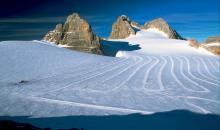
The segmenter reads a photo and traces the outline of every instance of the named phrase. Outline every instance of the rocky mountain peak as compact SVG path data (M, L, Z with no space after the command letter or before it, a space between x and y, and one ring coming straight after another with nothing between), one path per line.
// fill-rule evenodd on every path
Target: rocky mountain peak
M62 24L57 24L55 28L55 31L58 32L62 33L63 29L63 28Z
M127 37L132 34L135 34L136 33L134 29L131 24L131 22L129 18L130 17L128 17L124 15L120 16L119 16L117 20L112 26L112 31L109 37L111 39L122 39Z
M175 30L170 27L172 26L168 26L170 25L164 20L165 19L159 18L152 21L148 22L147 21L144 25L144 29L155 28L167 34L169 38L174 39L183 39Z
M78 13L73 13L67 17L67 19L64 25L60 24L56 25L55 29L46 34L43 40L56 43L56 44L60 44L65 45L74 50L75 50L92 53L101 54L101 47L100 42L101 38L94 34L91 27L86 20L82 19Z
M67 17L67 21L77 19L81 19L80 15L78 13L74 13L72 14Z
M118 22L123 21L125 21L130 22L130 21L129 17L125 15L120 15L122 16L119 16L117 20Z

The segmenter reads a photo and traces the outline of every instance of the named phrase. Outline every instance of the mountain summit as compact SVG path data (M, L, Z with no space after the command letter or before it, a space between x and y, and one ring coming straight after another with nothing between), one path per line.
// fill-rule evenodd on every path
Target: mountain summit
M167 22L163 19L161 18L159 18L152 21L148 22L147 21L144 25L145 30L146 29L153 28L158 29L158 30L163 32L167 34L168 36L168 38L173 39L183 39L175 30L171 28Z
M141 30L156 29L159 31L163 32L163 33L167 34L168 38L173 39L183 39L175 30L171 28L167 22L161 18L156 19L152 21L148 22L145 23L144 26L142 26L138 23L130 20L127 16L123 15L121 16L119 16L117 20L112 26L112 31L109 37L111 39L121 39L129 37L131 35L135 35L137 31Z
M135 34L136 33L134 28L133 28L131 24L131 20L126 16L124 15L120 15L122 16L119 16L117 20L112 26L112 31L109 37L111 39L121 39L126 38L132 34Z
M70 15L69 15L64 25L60 24L56 25L55 29L46 34L43 40L51 42L52 42L56 43L54 44L65 45L65 47L80 51L98 54L99 54L103 53L101 51L100 42L101 38L94 34L91 27L86 20L82 19L78 13L74 13Z

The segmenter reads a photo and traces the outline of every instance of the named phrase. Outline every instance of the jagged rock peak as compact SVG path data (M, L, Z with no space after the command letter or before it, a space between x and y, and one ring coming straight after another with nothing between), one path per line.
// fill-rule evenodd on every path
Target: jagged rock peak
M112 31L109 37L111 39L121 39L126 38L132 34L135 34L136 33L134 29L131 24L131 20L129 19L130 18L124 15L122 15L118 17L116 22L114 23L113 23L112 27Z
M117 20L119 21L123 20L121 21L126 21L130 22L130 18L129 17L125 15L120 15L122 16L119 16Z
M82 19L78 13L73 13L67 17L67 19L64 25L60 24L56 25L55 29L46 34L43 40L51 42L55 42L56 44L60 44L65 45L74 50L75 50L92 53L101 54L101 46L100 44L101 38L100 38L92 32L92 28L91 27L86 20Z
M152 21L148 22L147 21L144 25L144 28L147 29L151 28L155 28L167 34L169 38L174 39L183 39L175 30L171 28L167 22L163 19L161 18L159 18Z
M78 13L74 13L72 14L67 17L67 22L68 20L77 19L81 19L80 15Z
M62 24L57 24L54 30L53 31L49 31L44 37L43 40L55 43L56 44L60 44L58 43L62 40L61 39L63 32L63 28Z

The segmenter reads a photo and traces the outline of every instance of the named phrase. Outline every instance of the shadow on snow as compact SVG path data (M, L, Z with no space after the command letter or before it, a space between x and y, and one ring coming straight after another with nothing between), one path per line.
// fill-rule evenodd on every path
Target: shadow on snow
M126 115L119 115L97 116L75 116L57 117L35 118L30 118L27 116L13 117L5 116L0 117L1 120L12 120L17 122L21 122L30 123L37 127L46 128L59 129L82 128L85 130L163 130L161 129L170 130L220 130L220 115L194 113L189 111L183 110L175 110L173 111L165 112L161 112L149 115L134 114Z
M105 40L101 42L102 50L104 55L109 56L116 56L116 55L118 51L132 51L141 49L139 45L139 44L134 45L130 45L128 42L116 41L105 41Z

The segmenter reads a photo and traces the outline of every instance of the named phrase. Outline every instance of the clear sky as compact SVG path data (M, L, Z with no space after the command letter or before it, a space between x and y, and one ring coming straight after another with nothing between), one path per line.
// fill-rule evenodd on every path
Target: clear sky
M123 14L129 16L131 20L136 21L142 24L153 19L161 17L165 19L171 26L185 38L195 38L202 41L209 36L220 35L220 0L2 0L0 6L0 41L5 40L24 40L41 39L45 33L54 28L57 23L63 23L68 15L74 12L77 12L90 23L95 33L102 37L108 37L111 30L112 23L116 20L117 17Z

